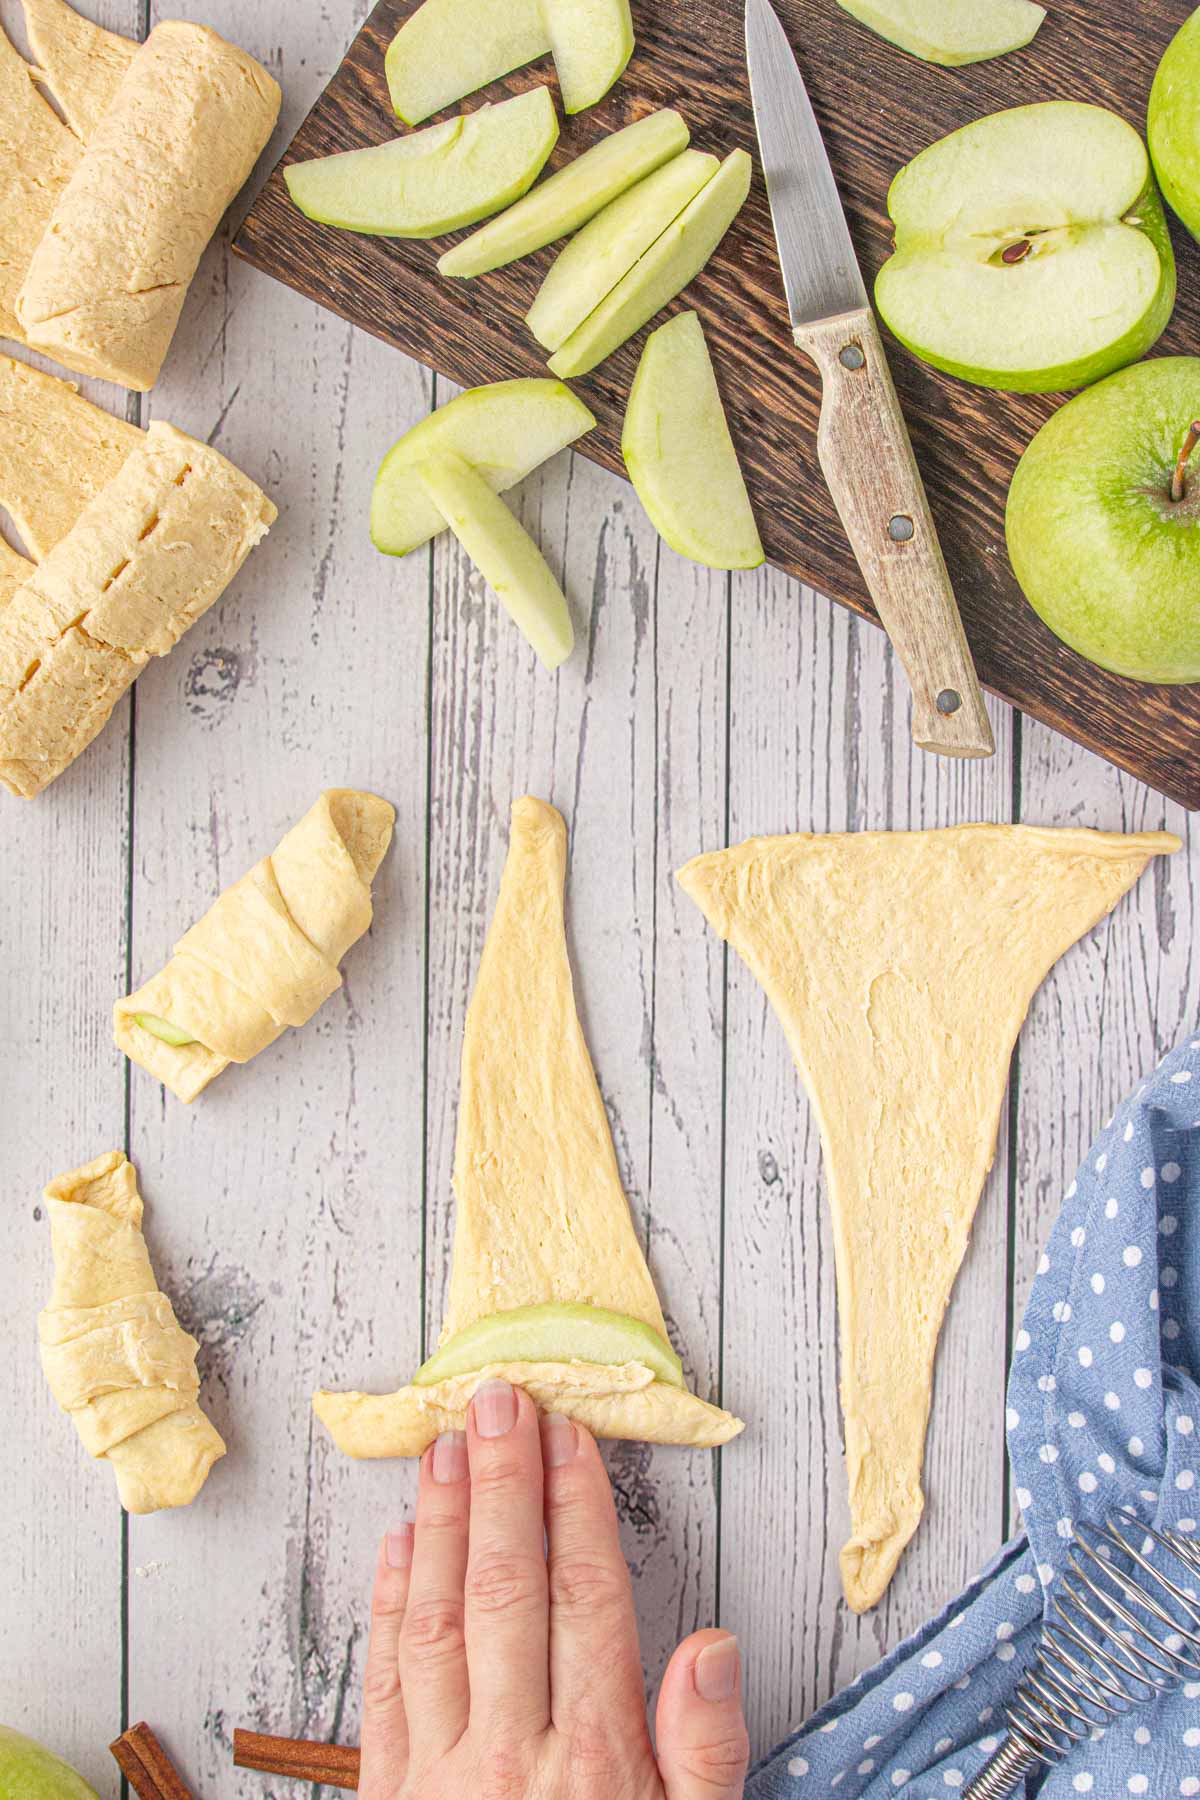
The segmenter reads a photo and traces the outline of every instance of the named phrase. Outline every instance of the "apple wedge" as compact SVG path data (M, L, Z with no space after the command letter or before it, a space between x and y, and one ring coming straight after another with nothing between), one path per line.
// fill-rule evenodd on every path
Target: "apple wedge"
M542 86L491 107L487 106L386 144L293 164L283 172L292 201L312 220L349 230L403 238L431 238L470 224L510 205L530 188L557 142L558 123L550 90Z
M685 149L690 135L683 118L673 110L663 109L609 135L550 176L509 209L442 255L437 265L441 274L456 278L477 276L530 254L557 239L576 231L618 196Z
M957 66L992 59L1023 47L1033 39L1046 16L1044 7L1029 0L838 0L843 9L884 38L922 60L945 66Z
M522 378L470 389L422 420L392 446L379 468L372 495L370 527L373 544L384 553L403 556L445 528L445 518L424 493L415 465L442 452L455 452L470 464L495 493L503 492L527 477L537 467L594 427L596 420L587 407L562 383L548 378Z
M415 125L514 69L546 55L551 45L538 0L425 0L398 31L385 54L385 72L393 109L408 125Z
M1151 90L1148 114L1148 143L1156 174L1165 198L1192 235L1200 240L1200 9L1183 24L1170 43L1158 67Z
M562 92L564 111L573 115L597 103L611 88L625 70L633 51L635 42L629 0L540 0L543 23L548 36Z
M537 545L491 486L465 459L451 451L440 451L417 465L416 475L430 503L436 507L470 559L508 611L545 667L552 671L565 660L573 648L574 634L565 596Z
M667 1341L647 1323L627 1315L582 1303L546 1303L499 1312L479 1319L450 1338L422 1366L412 1378L412 1386L426 1386L491 1365L514 1363L582 1362L619 1367L632 1362L649 1368L657 1378L681 1389L685 1385L681 1361Z
M190 1034L170 1021L149 1013L136 1013L132 1016L138 1026L172 1047L183 1047L196 1041Z
M875 300L886 322L903 344L931 365L981 385L1016 391L1056 391L1085 385L1142 356L1163 332L1175 301L1175 266L1166 224L1143 141L1121 118L1097 106L1056 100L992 114L962 128L921 153L895 176L887 201L895 226L896 251L877 276Z
M551 268L526 318L531 332L546 349L555 352L608 294L715 174L720 164L715 156L687 149L614 200L562 249Z
M656 530L673 549L701 564L717 569L753 568L763 563L764 554L699 318L690 310L671 319L648 337L630 395L622 436L622 453L633 485Z
M708 261L741 208L749 191L752 166L750 156L741 149L731 152L701 190L550 359L550 368L563 379L586 374L629 338L694 278Z

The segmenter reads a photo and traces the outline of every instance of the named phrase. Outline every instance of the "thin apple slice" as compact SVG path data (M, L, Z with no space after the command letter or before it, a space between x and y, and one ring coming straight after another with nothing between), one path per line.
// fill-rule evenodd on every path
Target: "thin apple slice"
M394 112L410 126L421 122L501 76L548 53L550 42L538 0L424 0L395 35L385 56L385 72Z
M699 317L691 310L674 317L648 337L631 391L622 434L622 453L633 485L656 530L673 549L701 564L718 569L751 568L763 563L764 554Z
M412 1386L426 1386L491 1365L515 1363L584 1362L614 1367L635 1362L651 1369L657 1378L679 1388L685 1386L681 1361L668 1342L644 1321L596 1306L579 1303L547 1303L508 1310L482 1317L450 1338L422 1366L412 1378Z
M611 134L551 175L508 210L441 255L438 272L450 277L475 277L525 256L584 225L619 195L686 148L690 132L681 116L673 110L663 109Z
M843 9L884 38L920 59L944 66L957 66L991 59L1023 47L1033 39L1046 16L1045 8L1031 0L838 0Z
M563 662L573 649L574 633L565 596L537 545L488 482L462 457L451 451L440 451L417 465L416 474L430 503L435 506L467 554L517 624L545 667L552 671Z
M726 157L712 178L550 359L550 368L563 379L587 373L629 338L698 274L718 246L748 195L752 166L749 155L739 148Z
M557 351L715 174L720 164L715 156L693 150L685 150L610 203L564 247L553 264L526 318L533 335L548 350Z
M171 1022L155 1015L146 1013L136 1013L132 1016L138 1026L172 1047L182 1047L196 1042L193 1036Z
M593 105L607 93L624 72L636 44L628 0L541 0L542 17L556 66L566 112L573 115Z
M391 447L379 469L372 494L370 527L373 544L386 554L405 555L445 528L445 519L426 495L415 471L418 463L446 450L463 456L497 494L525 479L534 469L594 427L596 420L589 410L563 383L547 378L521 378L468 390L418 423Z
M283 171L292 200L309 218L344 229L403 238L431 238L473 223L511 204L531 187L557 141L558 123L550 90L542 86L491 107L487 106L383 145L293 164Z

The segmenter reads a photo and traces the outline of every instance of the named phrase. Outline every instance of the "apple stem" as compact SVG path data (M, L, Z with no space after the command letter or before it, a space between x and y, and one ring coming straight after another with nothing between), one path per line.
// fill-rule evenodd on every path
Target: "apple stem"
M1186 432L1171 479L1170 494L1172 502L1178 503L1184 499L1186 492L1186 469L1190 458L1200 439L1200 421L1193 421Z

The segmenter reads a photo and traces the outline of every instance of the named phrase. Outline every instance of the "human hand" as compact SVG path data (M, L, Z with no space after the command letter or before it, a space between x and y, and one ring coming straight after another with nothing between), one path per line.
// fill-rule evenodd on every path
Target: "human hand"
M465 1433L446 1433L422 1458L415 1521L384 1539L376 1571L365 1679L359 1793L366 1800L599 1800L741 1800L748 1757L737 1640L715 1629L695 1633L677 1648L666 1671L657 1708L657 1756L647 1731L643 1679L630 1580L621 1551L610 1485L596 1445L586 1430L557 1415L540 1422L528 1395L494 1380L477 1390Z

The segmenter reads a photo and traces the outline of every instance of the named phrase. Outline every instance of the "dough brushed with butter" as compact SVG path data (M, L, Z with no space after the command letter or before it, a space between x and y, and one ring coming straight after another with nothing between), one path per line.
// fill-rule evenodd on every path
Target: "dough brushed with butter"
M561 815L541 801L525 797L513 806L510 846L495 912L479 968L465 1028L454 1176L456 1211L453 1268L441 1343L484 1316L545 1303L590 1304L638 1319L666 1337L665 1321L622 1189L606 1113L577 1014L566 946L563 900L567 837ZM525 1388L540 1407L573 1416L598 1436L707 1447L726 1442L743 1428L739 1420L636 1364L505 1363L385 1395L318 1392L313 1407L342 1450L355 1457L419 1455L443 1429L463 1426L471 1396L482 1380L498 1374Z
M56 1275L50 1301L38 1319L43 1369L54 1397L73 1419L87 1451L113 1466L122 1507L137 1514L190 1503L226 1446L197 1403L196 1340L178 1326L169 1298L158 1290L141 1227L143 1209L133 1165L115 1150L55 1180L45 1189Z
M853 1532L840 1557L846 1599L856 1612L878 1603L922 1514L921 1474L937 1338L994 1149L1011 1054L1032 996L1054 962L1117 903L1153 857L1179 848L1179 839L1167 833L1120 835L1087 830L977 825L941 830L760 838L689 862L677 879L761 983L784 1029L819 1123L832 1216L839 1302L841 1384Z

